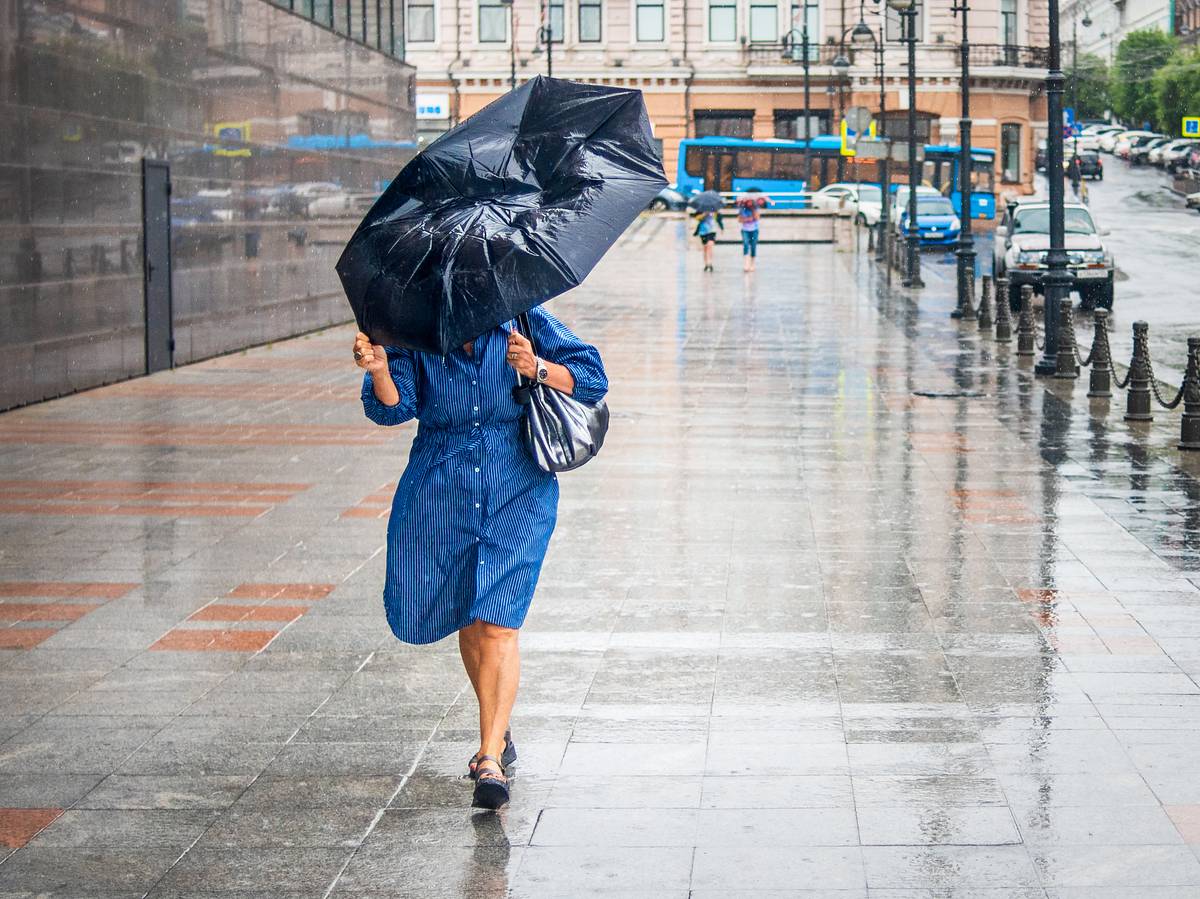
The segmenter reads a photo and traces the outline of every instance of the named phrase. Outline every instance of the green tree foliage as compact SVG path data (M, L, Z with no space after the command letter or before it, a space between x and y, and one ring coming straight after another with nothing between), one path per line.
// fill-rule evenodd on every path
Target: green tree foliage
M1112 108L1112 99L1110 95L1110 75L1107 64L1101 57L1086 53L1080 53L1077 60L1073 61L1069 75L1074 81L1074 92L1070 95L1074 101L1077 119L1099 118Z
M1200 115L1200 50L1193 49L1188 52L1178 52L1155 74L1153 95L1156 102L1158 123L1165 133L1179 134L1182 116Z
M1168 62L1175 50L1175 38L1154 28L1131 32L1122 40L1117 50L1112 81L1113 110L1118 118L1130 125L1139 126L1144 122L1154 123L1158 118L1159 112L1154 86L1154 74Z

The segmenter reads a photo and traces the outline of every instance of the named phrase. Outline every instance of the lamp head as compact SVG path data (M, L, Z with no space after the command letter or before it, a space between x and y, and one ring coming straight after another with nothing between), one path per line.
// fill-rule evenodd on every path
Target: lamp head
M899 11L906 11L912 8L915 4L915 0L886 0L886 5L890 8Z
M851 62L844 54L839 52L839 53L832 61L831 65L836 69L843 71L847 70L851 67Z
M874 43L874 34L871 29L862 19L853 27L850 36L851 43L863 45Z
M1084 28L1089 28L1094 23L1086 13L1085 14L1081 22L1081 23Z

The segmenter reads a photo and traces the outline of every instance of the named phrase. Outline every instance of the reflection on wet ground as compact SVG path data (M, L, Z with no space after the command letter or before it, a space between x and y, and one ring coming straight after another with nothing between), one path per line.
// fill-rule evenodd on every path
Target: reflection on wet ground
M802 896L1178 897L1200 895L1200 601L1195 483L1173 445L1171 418L1139 431L1085 400L1086 384L1041 383L1000 348L949 321L950 287L934 280L918 303L882 291L866 259L825 247L766 246L756 276L743 276L733 250L706 276L682 221L653 217L634 227L585 286L553 307L602 348L614 381L610 440L596 463L564 477L560 523L523 638L525 683L513 730L521 753L511 807L499 815L472 813L462 769L474 747L472 703L452 645L408 648L390 638L379 601L386 508L413 429L378 430L361 418L345 328L1 416L3 553L0 557L0 894L83 896L657 897ZM918 395L978 391L982 399Z

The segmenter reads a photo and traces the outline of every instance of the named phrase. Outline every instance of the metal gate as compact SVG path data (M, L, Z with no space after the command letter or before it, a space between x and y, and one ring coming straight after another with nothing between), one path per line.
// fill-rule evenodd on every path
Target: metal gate
M145 321L145 347L146 373L172 368L174 344L172 327L171 228L170 197L171 189L169 164L160 160L142 159L143 192L143 246Z

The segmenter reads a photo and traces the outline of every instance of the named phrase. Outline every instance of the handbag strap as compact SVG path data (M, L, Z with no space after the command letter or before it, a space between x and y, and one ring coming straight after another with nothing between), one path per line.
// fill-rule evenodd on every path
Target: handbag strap
M521 312L517 318L517 328L529 341L533 350L535 357L539 354L537 348L532 332L531 326L527 312ZM518 372L518 385L523 386L531 385L537 382L530 381Z

